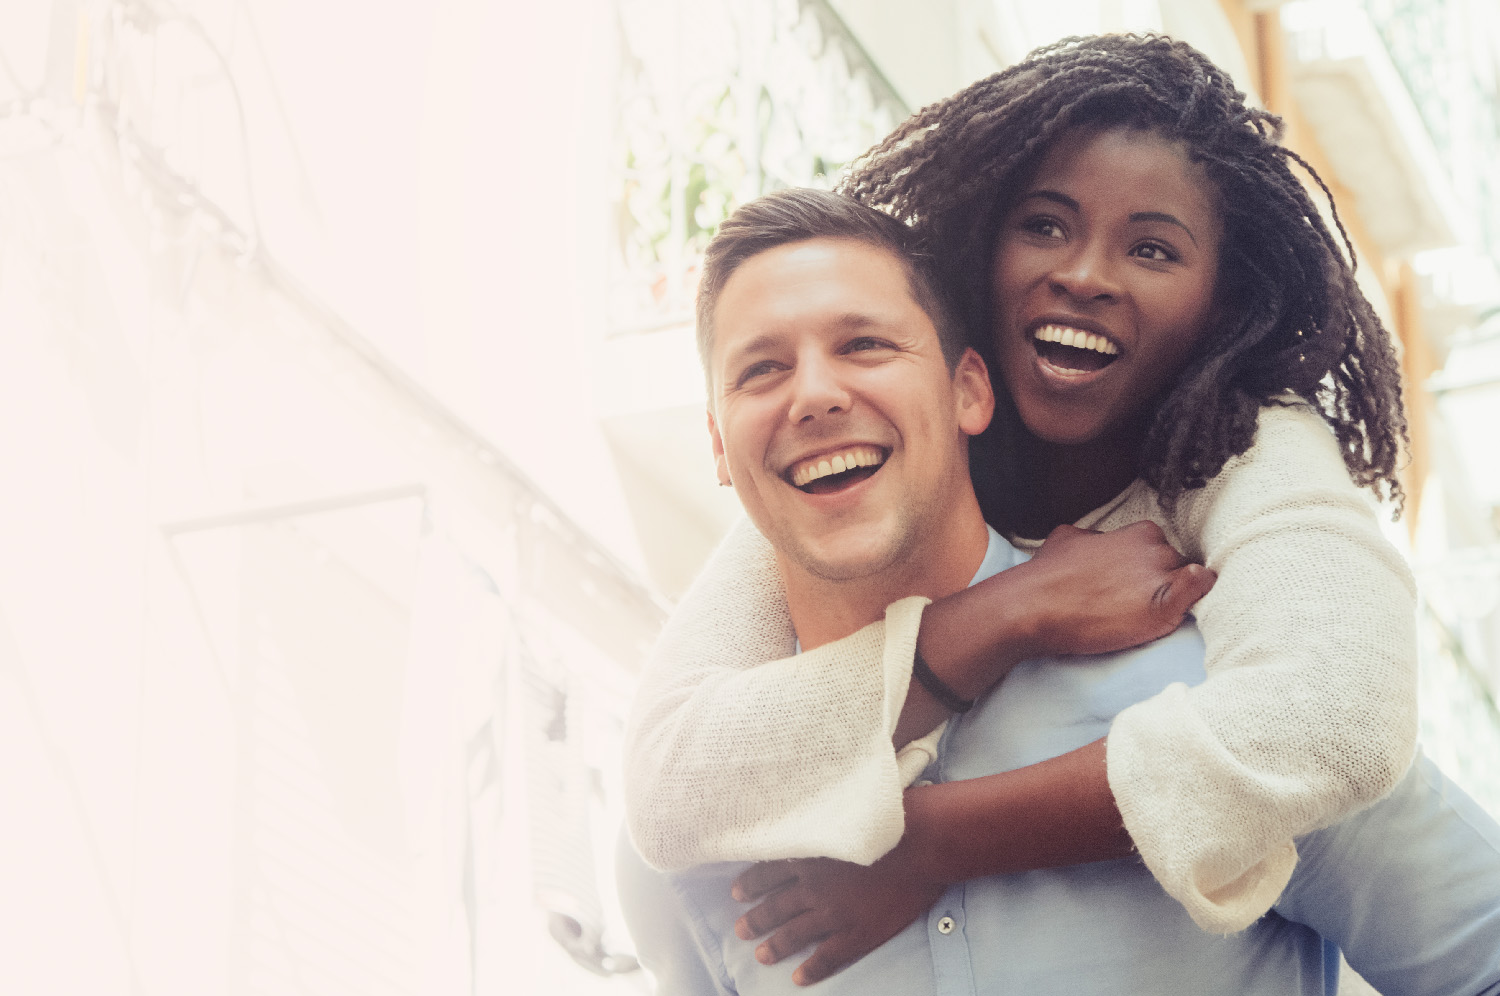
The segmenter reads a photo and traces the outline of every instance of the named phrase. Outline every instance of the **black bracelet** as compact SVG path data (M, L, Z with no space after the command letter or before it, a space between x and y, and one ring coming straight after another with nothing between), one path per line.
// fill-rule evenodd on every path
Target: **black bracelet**
M934 673L918 651L914 647L913 662L913 675L932 697L936 701L951 712L958 714L965 713L974 707L975 701L963 699Z

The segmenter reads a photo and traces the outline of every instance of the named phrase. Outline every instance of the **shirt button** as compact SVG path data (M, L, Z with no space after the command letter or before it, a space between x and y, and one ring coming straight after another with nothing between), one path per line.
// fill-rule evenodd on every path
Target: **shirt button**
M954 919L948 916L944 916L937 922L937 928L940 933L945 935L949 934L954 930L956 925Z

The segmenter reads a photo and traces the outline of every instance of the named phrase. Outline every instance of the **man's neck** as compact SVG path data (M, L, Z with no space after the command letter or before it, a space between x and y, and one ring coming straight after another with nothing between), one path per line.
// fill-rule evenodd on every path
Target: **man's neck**
M988 532L976 501L972 505L948 517L938 535L907 559L871 576L850 581L832 581L813 575L791 563L778 552L777 559L786 584L789 612L803 651L840 639L884 617L886 606L904 597L919 595L935 600L967 588L983 561L988 545Z

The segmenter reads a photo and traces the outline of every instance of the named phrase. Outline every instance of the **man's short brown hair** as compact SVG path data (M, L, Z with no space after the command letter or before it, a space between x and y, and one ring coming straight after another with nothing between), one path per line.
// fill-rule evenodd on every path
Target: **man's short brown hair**
M933 276L927 257L916 249L911 229L888 215L843 195L810 188L788 188L759 197L738 208L720 227L707 247L696 302L696 333L699 352L712 394L710 359L713 343L713 325L715 306L727 282L740 265L760 253L788 244L815 239L847 239L887 249L903 263L912 297L934 324L947 365L953 370L968 344L944 299Z

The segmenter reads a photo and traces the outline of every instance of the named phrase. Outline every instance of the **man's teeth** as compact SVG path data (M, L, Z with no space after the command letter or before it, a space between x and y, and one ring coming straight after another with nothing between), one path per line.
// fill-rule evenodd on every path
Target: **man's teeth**
M1050 324L1037 329L1034 335L1035 340L1058 343L1067 346L1095 351L1107 355L1115 355L1119 353L1118 347L1105 337L1060 325Z
M855 447L832 456L824 456L805 461L794 466L791 471L791 480L793 485L800 488L815 480L861 467L875 467L883 463L885 458L883 451L874 447Z

